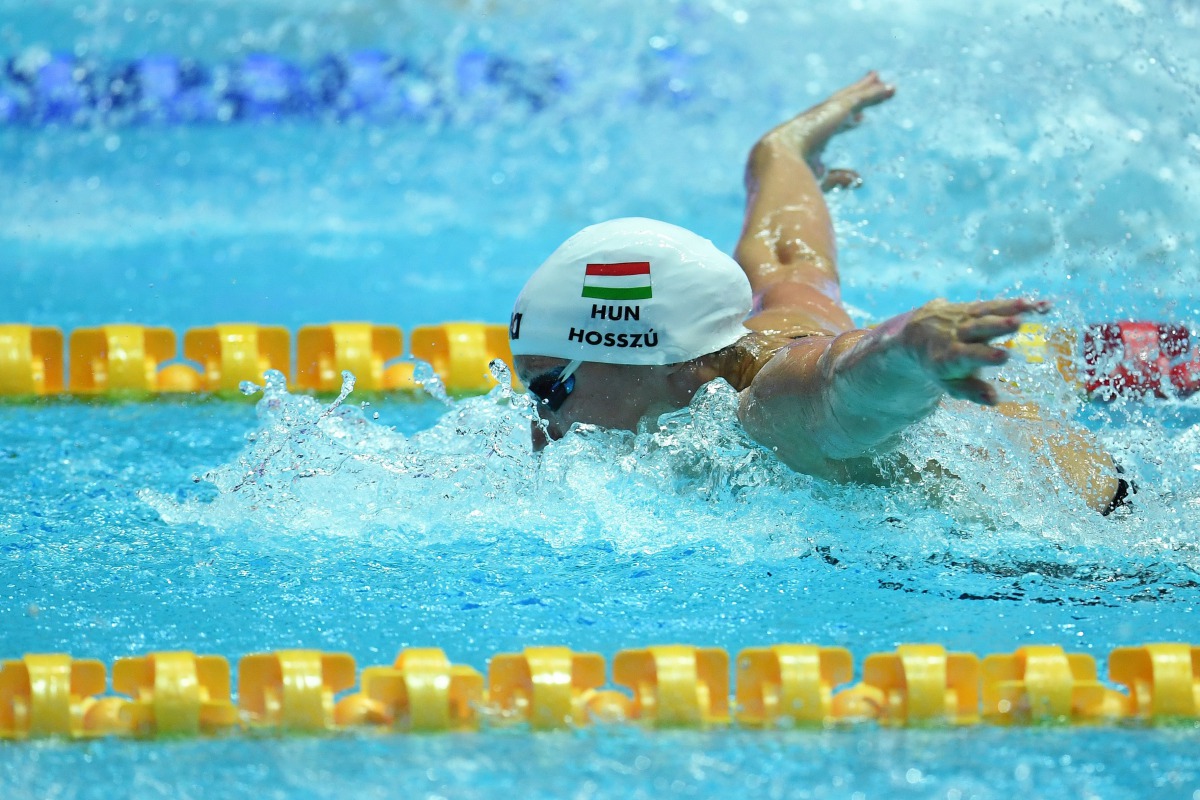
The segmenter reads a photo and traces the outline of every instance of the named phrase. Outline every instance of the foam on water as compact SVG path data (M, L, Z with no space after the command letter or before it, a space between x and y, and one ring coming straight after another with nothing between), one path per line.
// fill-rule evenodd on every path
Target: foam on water
M183 499L146 490L141 496L170 524L200 524L229 533L252 529L269 533L345 536L417 547L525 536L562 549L606 543L621 553L655 553L696 544L720 550L729 563L820 553L887 572L902 569L916 582L930 569L964 573L963 591L987 595L1010 578L1028 573L1056 574L1085 591L1099 581L1135 588L1156 579L1175 585L1188 582L1200 563L1200 443L1193 422L1200 406L1182 402L1165 414L1134 404L1110 408L1082 405L1048 365L1017 364L1004 372L1010 387L1019 383L1023 399L1041 399L1048 419L1088 419L1141 486L1134 508L1101 518L1066 487L1019 424L968 404L952 403L905 434L895 453L878 459L893 486L840 485L794 473L750 439L736 422L736 393L721 380L704 387L690 407L644 424L637 433L578 426L539 455L531 451L529 430L533 414L529 399L500 384L489 396L451 402L433 427L405 436L346 399L350 386L332 403L288 393L281 375L270 376L258 405L259 422L235 460L211 469L201 478L216 490ZM904 463L925 464L931 459L956 477L908 479ZM404 405L389 405L385 414L403 414Z

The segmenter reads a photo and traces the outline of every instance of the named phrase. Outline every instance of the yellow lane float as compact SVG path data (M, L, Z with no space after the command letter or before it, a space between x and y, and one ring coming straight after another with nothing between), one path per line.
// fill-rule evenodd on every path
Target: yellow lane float
M1027 645L1014 652L980 658L970 653L949 653L938 644L909 644L864 658L860 683L850 685L854 665L846 649L798 643L744 649L735 658L736 686L731 697L730 658L723 649L674 644L621 651L613 658L610 688L602 656L545 645L492 657L487 680L471 666L453 664L439 648L403 649L390 666L366 666L355 683L355 662L349 654L290 649L246 656L239 662L236 705L232 699L230 667L223 657L166 651L115 660L110 694L106 694L105 664L61 654L32 654L0 663L0 739L200 736L263 730L300 734L360 729L410 733L465 731L521 725L537 732L619 722L658 728L721 728L733 724L749 729L877 723L889 726L955 727L976 725L1079 724L1200 724L1200 646L1160 643L1114 649L1108 659L1109 685L1101 683L1093 656L1067 652L1058 645Z
M471 322L451 322L412 329L407 356L403 351L404 334L398 327L364 322L335 322L303 326L298 332L294 383L290 334L285 328L247 323L228 323L187 331L183 337L183 360L177 354L172 330L120 323L76 330L71 333L68 392L89 396L147 397L165 393L238 394L243 380L261 384L266 370L280 371L295 390L333 393L341 388L343 371L354 373L358 389L373 392L417 391L421 385L414 379L415 359L429 363L449 393L484 394L496 385L490 365L497 360L509 366L514 388L522 390L512 369L506 325ZM1096 398L1133 397L1185 397L1200 390L1200 352L1185 326L1141 321L1125 321L1090 325L1080 333L1028 323L1004 343L1030 362L1052 364L1068 383ZM57 329L18 324L0 324L0 397L24 398L58 394L64 390L63 336Z

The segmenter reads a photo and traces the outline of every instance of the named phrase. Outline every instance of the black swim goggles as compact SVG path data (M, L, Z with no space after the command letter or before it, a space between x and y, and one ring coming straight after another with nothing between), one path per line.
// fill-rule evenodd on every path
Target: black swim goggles
M573 361L564 367L555 368L538 376L531 381L527 390L538 400L540 405L544 405L551 411L557 411L574 390L576 382L574 373L581 363L580 361Z

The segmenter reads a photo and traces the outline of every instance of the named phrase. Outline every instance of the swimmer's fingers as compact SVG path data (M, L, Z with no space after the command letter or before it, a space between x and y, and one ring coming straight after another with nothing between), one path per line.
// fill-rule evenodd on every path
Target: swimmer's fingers
M1014 299L1003 299L977 302L965 304L964 309L967 314L973 317L996 316L1015 316L1030 313L1045 314L1051 310L1052 304L1047 301L1037 301L1025 298L1018 298Z
M996 338L1014 333L1020 328L1021 320L1020 316L1008 316L987 315L979 317L972 318L959 324L958 335L960 341L971 343L986 343Z
M1049 303L1024 299L1004 299L962 304L938 300L931 301L910 314L896 339L909 350L929 372L930 376L945 386L947 391L980 402L988 402L995 392L973 382L980 369L999 366L1007 361L1010 351L990 344L994 339L1011 334L1019 329L1022 315L1029 312L1043 313L1049 310Z
M953 397L977 403L982 405L993 406L998 403L998 395L994 386L986 380L974 375L969 377L948 381L943 381L943 385L947 393Z
M1007 350L983 344L956 343L946 348L944 352L937 357L932 365L934 375L945 383L973 376L979 368L1000 366L1008 361L1010 354Z

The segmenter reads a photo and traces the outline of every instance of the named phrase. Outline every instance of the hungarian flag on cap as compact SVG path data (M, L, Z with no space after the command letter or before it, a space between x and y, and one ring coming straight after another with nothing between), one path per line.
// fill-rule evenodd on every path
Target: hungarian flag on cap
M587 264L581 296L587 298L622 301L651 299L652 295L650 262L625 262L606 264Z

